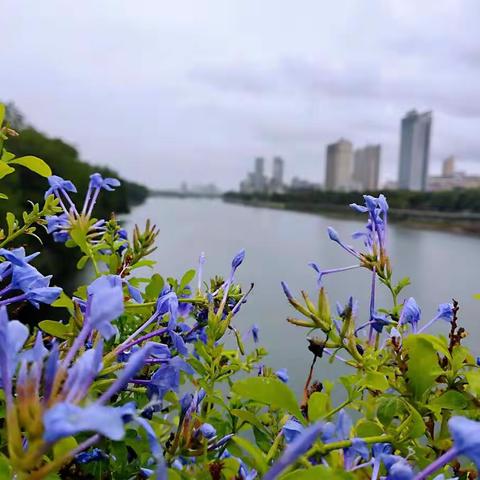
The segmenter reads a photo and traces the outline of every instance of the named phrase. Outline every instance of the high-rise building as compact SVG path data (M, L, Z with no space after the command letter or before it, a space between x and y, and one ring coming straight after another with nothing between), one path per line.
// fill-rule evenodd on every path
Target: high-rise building
M274 157L273 164L273 169L271 183L270 181L272 191L277 192L282 191L284 185L283 181L284 169L284 161L281 157L277 156L278 157Z
M264 191L266 187L266 179L264 173L264 169L265 161L263 157L258 157L255 159L255 163L253 179L253 187L255 191L260 192Z
M353 157L352 142L342 138L337 142L327 146L326 155L326 174L325 189L333 191L338 190L348 190L352 185L352 169Z
M445 177L452 177L455 173L455 157L453 156L449 156L443 161L442 168L442 176Z
M399 168L399 189L422 191L426 190L427 182L430 142L432 119L432 112L427 112L420 114L417 111L413 110L408 112L401 122L401 138Z
M362 190L378 190L380 165L381 147L380 145L368 145L363 148L355 150L354 157L354 168L353 177L357 187Z

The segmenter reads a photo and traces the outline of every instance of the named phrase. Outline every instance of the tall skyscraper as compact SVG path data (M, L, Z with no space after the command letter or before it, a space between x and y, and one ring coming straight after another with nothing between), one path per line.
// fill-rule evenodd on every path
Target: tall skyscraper
M399 189L422 191L426 190L427 182L430 142L432 119L432 112L427 112L420 114L417 111L413 110L406 114L401 123L401 138L399 168Z
M264 173L264 168L265 162L263 157L258 157L255 159L255 163L253 179L253 187L255 191L260 192L264 191L266 187L266 179Z
M355 150L354 157L354 181L361 190L378 190L381 149L381 145L368 145L363 148Z
M352 185L352 169L353 157L352 142L342 138L337 142L327 146L326 155L326 175L325 188L332 191L339 190L348 190Z
M443 177L450 177L454 175L455 173L455 158L454 156L450 156L444 160L442 166L442 173Z
M278 157L274 157L273 164L273 172L271 182L271 186L273 191L280 191L283 186L284 164L284 160L280 157L276 156Z

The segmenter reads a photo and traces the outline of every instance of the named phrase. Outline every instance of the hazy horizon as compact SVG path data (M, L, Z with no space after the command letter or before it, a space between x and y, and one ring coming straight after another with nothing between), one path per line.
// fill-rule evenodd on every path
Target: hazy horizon
M189 184L212 182L225 189L237 187L257 156L265 156L269 173L273 155L285 158L287 180L294 176L323 182L326 145L346 136L357 148L371 142L382 144L382 180L397 178L400 119L410 109L434 111L430 172L439 172L442 159L452 154L459 159L459 169L480 172L480 46L477 29L480 18L480 5L476 0L404 1L390 0L319 2L308 0L286 4L270 1L178 1L174 5L151 1L138 2L89 0L76 4L54 0L46 2L4 0L1 24L4 40L0 99L14 102L36 128L75 145L84 160L116 168L121 175L155 188L177 187L183 180Z

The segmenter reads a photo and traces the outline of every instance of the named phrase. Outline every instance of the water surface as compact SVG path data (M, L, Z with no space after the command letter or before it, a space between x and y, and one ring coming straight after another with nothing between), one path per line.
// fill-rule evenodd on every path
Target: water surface
M207 258L205 268L206 276L217 274L228 275L232 256L242 248L247 250L245 261L239 269L237 278L245 287L254 282L254 292L236 319L236 326L245 332L255 323L259 325L261 342L270 352L267 363L274 368L288 367L293 386L299 389L305 380L311 355L306 348L306 330L287 324L286 317L296 314L287 302L280 286L280 280L286 281L294 293L304 289L314 296L316 291L316 276L307 264L313 260L323 268L347 266L355 263L354 259L328 239L326 232L327 226L332 225L346 239L363 225L363 218L359 213L359 221L310 214L260 208L224 203L220 200L196 199L178 199L155 197L135 209L127 218L127 226L131 227L135 223L143 224L148 217L159 226L158 248L152 256L158 262L157 269L164 277L173 276L178 278L189 268L195 268L200 251L205 251ZM395 278L410 276L413 285L404 290L402 298L414 296L422 309L422 317L425 322L433 316L439 303L447 302L453 297L460 302L461 321L471 334L467 342L480 353L477 343L480 327L479 316L480 302L473 299L473 294L480 291L479 277L480 265L480 239L473 236L434 231L412 229L398 224L390 226L388 242ZM338 301L344 304L351 294L359 300L362 322L368 309L370 273L362 269L330 276L324 282L333 306ZM345 371L340 365L317 361L316 377L334 378ZM377 306L390 305L388 295L381 289ZM447 333L447 324L439 322L435 330Z

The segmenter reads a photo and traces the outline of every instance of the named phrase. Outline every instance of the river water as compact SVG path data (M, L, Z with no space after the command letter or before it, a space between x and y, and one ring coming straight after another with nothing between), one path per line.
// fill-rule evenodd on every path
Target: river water
M180 199L152 197L145 203L135 208L125 220L128 229L138 222L141 226L148 217L159 227L158 248L152 256L158 263L156 269L164 278L168 276L180 277L187 269L196 268L199 252L206 253L205 278L217 274L228 275L232 257L242 248L246 249L245 261L238 271L237 279L246 287L254 281L254 291L236 319L234 324L245 333L255 322L260 328L260 341L270 351L265 363L276 369L287 366L294 389L300 389L305 380L311 356L306 347L306 330L286 323L286 318L295 314L284 297L280 284L281 279L286 281L295 294L304 289L316 298L316 274L306 264L315 260L323 269L354 264L354 259L328 238L326 229L331 224L347 242L351 233L362 228L364 218L359 213L359 221L309 214L244 206L210 199ZM452 297L460 301L460 322L470 333L467 343L479 354L478 340L480 332L480 302L472 297L480 290L480 239L473 236L409 228L398 224L391 224L388 235L388 247L396 280L408 275L413 283L404 290L403 298L413 295L422 309L422 319L426 322L434 315L438 304L450 301ZM370 274L367 270L359 269L326 277L324 283L333 307L337 300L344 304L351 294L359 300L362 323L368 310ZM346 370L338 362L331 364L324 360L316 365L315 378L334 378ZM377 306L390 306L389 297L380 286ZM432 331L448 333L447 324L440 320Z

